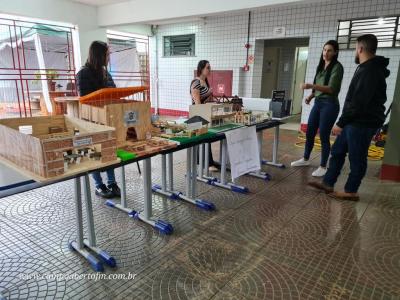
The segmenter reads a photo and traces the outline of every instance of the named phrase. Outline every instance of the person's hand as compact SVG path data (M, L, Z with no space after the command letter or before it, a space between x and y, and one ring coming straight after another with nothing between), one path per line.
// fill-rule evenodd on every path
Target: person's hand
M301 89L305 90L310 89L312 89L313 84L308 83L305 83L301 84Z
M335 124L332 130L332 134L336 136L339 136L341 133L343 129L340 127L336 125Z
M305 98L305 102L308 106L309 105L312 99L309 95L308 97Z

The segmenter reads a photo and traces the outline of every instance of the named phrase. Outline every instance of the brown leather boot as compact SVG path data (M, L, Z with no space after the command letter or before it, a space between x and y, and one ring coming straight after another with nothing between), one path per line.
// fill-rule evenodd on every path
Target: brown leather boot
M321 190L328 194L333 192L333 187L328 186L325 184L320 182L314 181L310 182L309 181L308 185L319 190Z

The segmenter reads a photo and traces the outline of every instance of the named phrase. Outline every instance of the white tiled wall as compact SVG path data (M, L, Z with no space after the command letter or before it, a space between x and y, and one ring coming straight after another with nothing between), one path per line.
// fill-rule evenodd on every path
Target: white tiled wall
M273 39L273 27L282 26L286 27L286 37L310 37L309 59L307 68L306 81L312 81L324 41L336 38L336 28L338 19L346 19L392 15L400 15L400 0L378 0L352 1L338 0L319 3L293 5L262 9L252 12L252 16L250 40L250 54L255 56L255 65L251 65L249 73L239 70L245 63L246 50L244 46L247 38L247 20L248 16L247 12L208 17L204 21L160 26L156 37L152 39L151 47L152 51L151 60L152 72L155 67L155 38L158 42L159 106L163 108L186 111L191 102L189 92L189 86L198 61L202 59L209 60L213 69L227 69L234 70L233 93L245 97L259 97L260 86L261 82L262 43L256 42L257 39ZM196 57L188 57L164 58L162 51L162 37L168 35L189 34L196 33ZM388 98L390 102L393 96L400 56L400 49L379 49L378 54L390 57L390 64L391 76L387 79L388 87ZM345 72L340 99L342 104L355 67L353 50L341 51L339 59L345 67ZM306 123L311 106L303 105L302 123ZM155 87L154 80L156 76L154 74L152 87ZM153 98L155 92L153 88Z

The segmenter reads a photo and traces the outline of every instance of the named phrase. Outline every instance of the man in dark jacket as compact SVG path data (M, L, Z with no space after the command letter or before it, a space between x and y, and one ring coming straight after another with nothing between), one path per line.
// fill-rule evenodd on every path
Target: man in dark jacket
M387 67L389 63L389 59L384 57L375 55L377 47L377 39L372 33L358 37L357 41L355 62L359 65L354 74L347 94L341 116L331 132L338 137L332 147L328 170L321 183L317 182L310 182L309 185L324 191L334 198L358 201L359 197L357 192L362 180L366 173L367 165L368 150L372 139L374 135L383 124L385 120L385 108L384 104L387 100L386 91L386 79L390 73ZM344 188L344 192L334 192L333 189L343 167L347 153L348 153L350 165L350 173Z

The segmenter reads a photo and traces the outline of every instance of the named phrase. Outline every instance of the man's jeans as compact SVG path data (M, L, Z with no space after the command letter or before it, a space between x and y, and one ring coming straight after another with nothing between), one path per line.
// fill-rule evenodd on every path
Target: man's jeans
M361 128L350 125L346 125L343 129L341 134L337 137L335 142L332 147L328 170L323 180L323 183L333 188L339 176L345 161L346 154L349 153L350 173L344 188L345 192L352 193L356 193L367 170L367 164L368 150L372 139L378 128Z
M114 169L108 169L107 171L106 169L107 179L107 185L111 185L111 184L115 183L115 176ZM93 172L92 174L93 180L94 178L96 188L97 188L103 184L102 178L100 172Z

